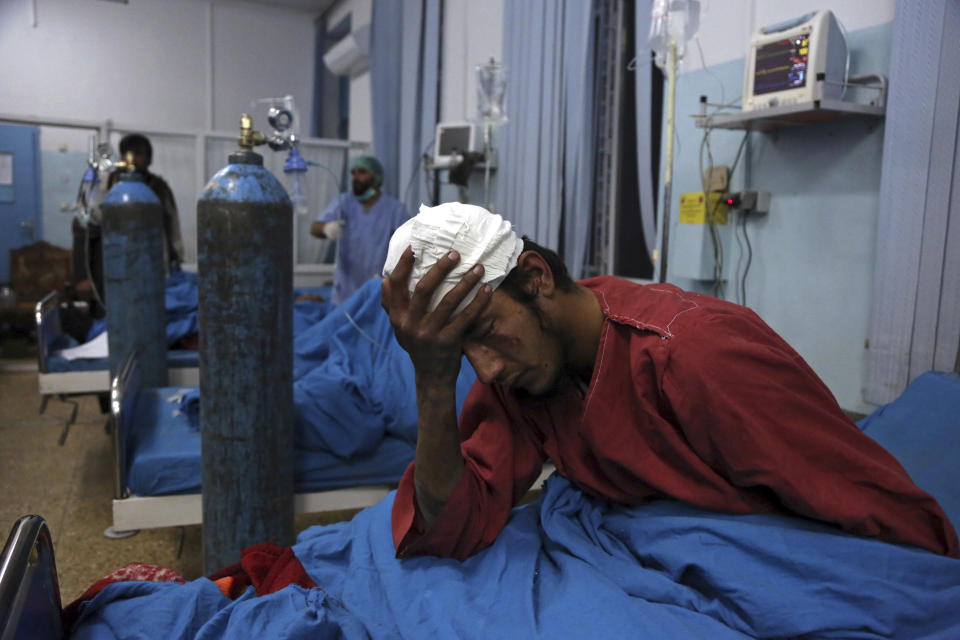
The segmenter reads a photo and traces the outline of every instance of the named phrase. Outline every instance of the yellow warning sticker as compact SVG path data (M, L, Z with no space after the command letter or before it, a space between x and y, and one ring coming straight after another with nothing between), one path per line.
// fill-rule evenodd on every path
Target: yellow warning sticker
M703 192L690 192L680 194L678 221L683 224L707 224L707 212L706 199ZM716 225L727 225L728 207L722 199L724 194L714 191L710 196L710 207Z

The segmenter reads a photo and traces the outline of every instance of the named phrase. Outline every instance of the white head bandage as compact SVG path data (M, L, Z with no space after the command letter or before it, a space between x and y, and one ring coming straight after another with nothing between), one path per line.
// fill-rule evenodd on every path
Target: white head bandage
M460 261L435 291L429 306L431 312L446 293L450 291L470 269L479 264L484 265L484 274L479 285L469 293L454 312L459 312L474 298L480 285L486 283L495 289L516 265L523 248L523 242L512 229L509 222L479 206L453 202L431 207L421 205L420 212L397 229L391 238L383 271L384 277L389 277L408 245L413 249L415 260L409 283L411 295L415 286L437 262L453 249L460 253Z

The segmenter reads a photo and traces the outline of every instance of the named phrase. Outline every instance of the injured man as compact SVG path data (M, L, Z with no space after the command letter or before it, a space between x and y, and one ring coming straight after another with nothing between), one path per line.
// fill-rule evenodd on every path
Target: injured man
M477 206L451 203L423 209L394 233L384 269L382 300L400 345L408 352L416 372L418 431L415 459L402 478L392 509L393 535L397 556L432 555L464 559L492 544L548 459L566 479L589 495L629 506L664 497L725 514L790 513L831 524L856 535L917 546L946 556L960 557L956 532L935 499L917 487L896 459L849 420L826 386L800 356L750 309L666 284L641 285L606 275L574 283L557 254L515 234L509 222ZM479 376L458 417L456 410L456 384L463 353Z

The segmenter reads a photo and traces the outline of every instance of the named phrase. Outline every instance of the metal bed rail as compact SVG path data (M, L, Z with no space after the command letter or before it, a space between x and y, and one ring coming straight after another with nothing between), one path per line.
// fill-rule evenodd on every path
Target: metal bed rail
M0 640L16 640L27 638L38 640L59 639L64 637L61 615L62 606L51 535L44 519L36 514L22 517L15 523L4 547L0 567Z
M56 290L44 296L35 306L35 316L37 340L38 374L41 381L48 374L49 366L49 359L54 341L63 334L60 313L60 296ZM68 399L66 393L60 393L54 394L46 393L42 385L40 390L42 397L39 412L41 416L45 411L51 397L55 396L62 402L72 405L71 413L66 421L58 441L59 446L63 445L69 432L70 426L75 422L79 407L76 401Z
M141 384L140 371L138 361L138 353L135 349L125 357L121 364L118 375L111 382L110 405L114 451L114 498L121 499L128 497L127 480L127 447L129 432L133 428L134 410Z
M48 368L48 361L53 340L63 333L59 311L60 296L56 290L44 296L36 305L35 313L38 347L38 372L47 374Z

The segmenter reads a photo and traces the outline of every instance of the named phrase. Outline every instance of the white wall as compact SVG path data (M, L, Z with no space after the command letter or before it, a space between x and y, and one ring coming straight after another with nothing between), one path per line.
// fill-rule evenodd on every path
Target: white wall
M751 37L757 28L797 17L807 12L829 7L846 30L860 29L892 22L895 0L833 0L828 4L806 0L791 2L763 0L701 0L700 28L697 35L707 67L713 65L744 57ZM704 68L695 42L691 42L690 49L681 64L681 72ZM732 97L739 97L740 87Z
M189 260L194 258L195 196L208 176L195 169L196 150L192 136L162 136L160 132L199 132L213 129L236 134L241 112L251 112L257 129L266 130L266 106L252 107L252 99L293 95L302 119L312 117L316 11L231 0L129 0L128 4L90 0L0 0L0 118L30 118L35 121L103 124L109 120L119 129L144 131L154 140L154 170L165 177L175 192ZM64 247L72 246L69 209L84 171L89 129L68 129L45 126L41 129L43 239ZM301 132L310 133L310 126L301 121Z
M308 13L248 4L225 5L213 4L213 38L212 54L213 64L213 129L232 130L238 127L240 114L251 109L251 99L292 95L301 118L311 118L314 77L315 33L314 16ZM309 134L310 126L301 126L301 132ZM267 128L267 123L260 119L258 127Z
M237 2L227 3L210 0L130 0L128 4L81 0L0 0L0 113L63 120L112 121L149 130L173 130L235 129L240 113L253 98L292 94L302 115L312 112L314 25L310 12Z

